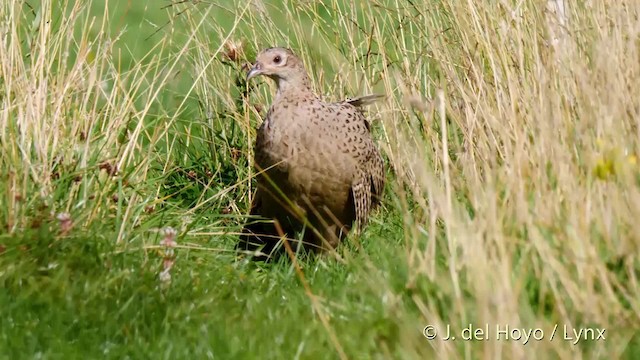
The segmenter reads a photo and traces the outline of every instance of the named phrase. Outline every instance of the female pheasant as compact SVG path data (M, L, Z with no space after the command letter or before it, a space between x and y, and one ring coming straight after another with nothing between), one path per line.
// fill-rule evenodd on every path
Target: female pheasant
M378 204L384 186L385 172L383 160L373 141L368 122L359 107L373 101L380 96L375 95L333 103L323 102L312 90L310 81L302 62L291 50L283 48L268 48L259 54L254 65L247 74L247 80L263 74L277 82L277 93L269 110L257 133L255 148L255 166L260 173L258 177L258 187L250 214L260 216L271 221L248 222L243 229L238 248L251 251L262 248L260 259L269 258L281 237L275 223L289 238L306 227L303 242L306 248L321 251L336 247L355 223L358 230L365 224L372 209Z

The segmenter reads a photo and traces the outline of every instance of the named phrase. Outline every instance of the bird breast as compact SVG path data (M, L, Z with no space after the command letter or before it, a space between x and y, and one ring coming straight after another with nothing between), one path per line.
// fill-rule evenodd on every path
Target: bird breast
M332 133L338 131L338 127L329 127L316 119L310 119L311 109L299 106L295 108L279 108L275 104L267 115L258 132L256 144L256 164L259 169L271 168L265 172L282 190L291 191L292 195L303 194L313 203L319 204L331 201L336 204L342 206L348 195L357 165L354 159L346 155L340 149L344 147L338 143L339 135ZM338 199L327 199L332 196Z

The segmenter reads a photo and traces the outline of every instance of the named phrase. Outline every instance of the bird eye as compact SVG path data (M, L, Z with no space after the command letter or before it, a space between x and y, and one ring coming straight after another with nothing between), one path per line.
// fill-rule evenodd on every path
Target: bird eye
M275 56L273 59L273 63L278 64L280 63L282 59L281 58L279 55Z

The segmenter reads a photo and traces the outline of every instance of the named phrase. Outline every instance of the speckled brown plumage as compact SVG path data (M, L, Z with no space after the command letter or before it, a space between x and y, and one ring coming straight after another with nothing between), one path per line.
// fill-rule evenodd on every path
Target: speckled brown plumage
M278 88L276 96L258 132L255 147L255 166L262 173L258 178L258 188L252 207L251 214L277 221L289 238L308 224L303 240L307 248L324 250L336 246L352 227L354 222L358 230L365 224L371 211L379 201L384 184L384 164L371 136L368 122L359 107L376 100L378 96L369 96L333 103L325 103L313 93L309 79L301 60L288 49L280 48L268 48L258 55L254 66L247 75L247 79L260 75L266 75L277 82ZM264 245L263 253L270 253L279 239L274 223L249 221L243 230L239 248L246 250L253 250Z

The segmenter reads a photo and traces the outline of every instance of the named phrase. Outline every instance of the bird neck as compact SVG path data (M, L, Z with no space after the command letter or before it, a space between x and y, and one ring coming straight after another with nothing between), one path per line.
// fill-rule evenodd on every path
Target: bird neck
M281 98L284 96L295 94L313 94L310 79L305 74L301 78L289 79L278 78L277 81L278 90L277 88L276 98Z

